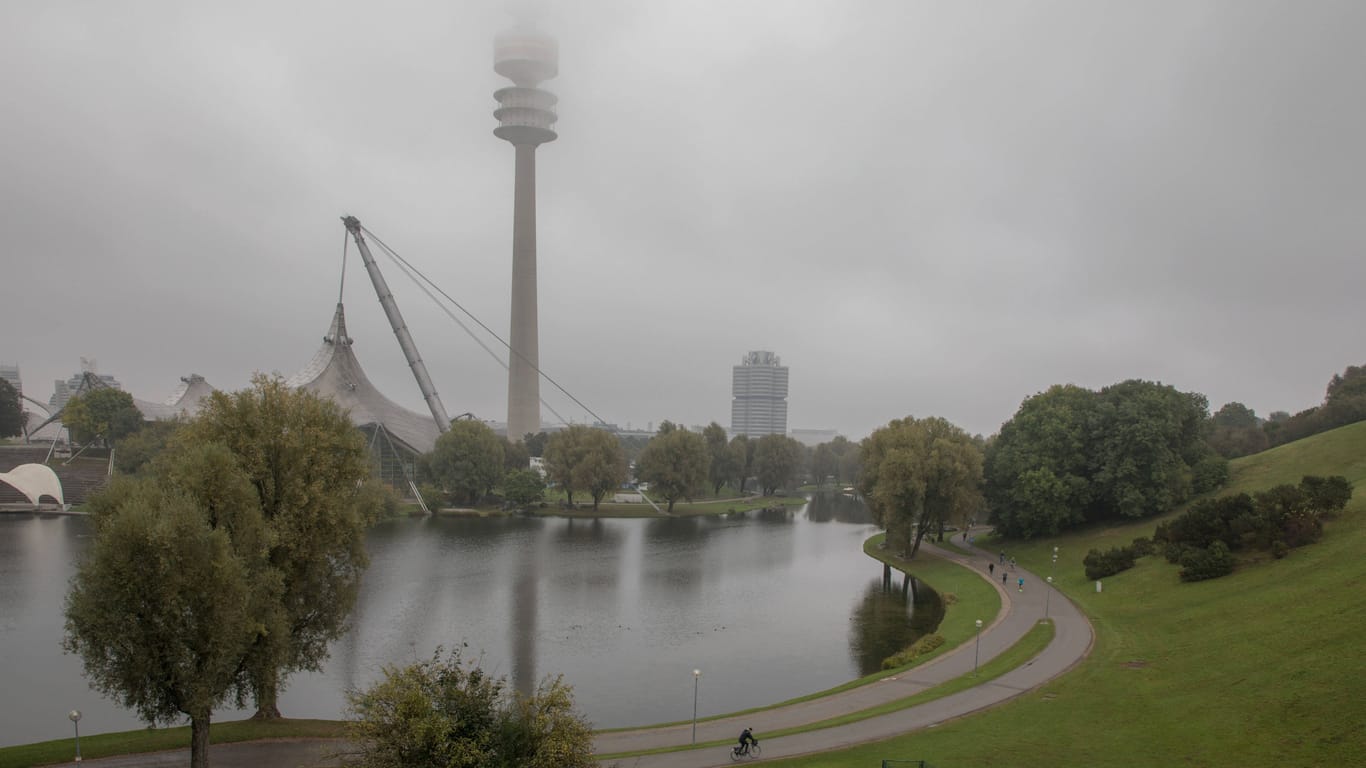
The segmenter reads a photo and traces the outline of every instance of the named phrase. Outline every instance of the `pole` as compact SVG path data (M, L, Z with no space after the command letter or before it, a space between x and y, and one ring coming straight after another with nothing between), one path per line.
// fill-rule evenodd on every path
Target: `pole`
M974 653L974 669L973 676L976 677L978 673L978 667L980 647L980 633L983 623L979 618L975 623L976 629L976 639Z
M69 719L73 722L73 726L75 731L75 761L78 765L82 760L79 743L79 727L78 723L81 717L79 710L73 710L68 715Z
M692 744L696 745L696 731L698 700L698 682L700 678L700 670L694 668L693 672L694 676L694 702L693 713L692 736Z

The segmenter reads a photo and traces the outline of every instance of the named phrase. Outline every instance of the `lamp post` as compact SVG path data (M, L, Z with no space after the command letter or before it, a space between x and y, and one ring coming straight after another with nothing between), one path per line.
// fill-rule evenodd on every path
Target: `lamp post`
M698 692L698 682L701 674L700 669L693 669L694 683L694 704L693 713L692 736L692 744L696 745L696 730L697 714Z
M69 719L73 722L73 726L75 730L75 747L76 751L75 758L75 763L80 763L82 759L81 757L79 743L79 728L78 723L82 716L80 710L71 710L68 715Z
M1053 581L1053 577L1050 575L1046 580L1048 585L1046 591L1045 616L1046 621L1049 617L1049 601L1051 594L1052 585Z
M974 669L973 676L976 677L978 672L978 666L980 646L980 632L983 625L982 620L978 619L975 621L976 631L976 638L974 654Z

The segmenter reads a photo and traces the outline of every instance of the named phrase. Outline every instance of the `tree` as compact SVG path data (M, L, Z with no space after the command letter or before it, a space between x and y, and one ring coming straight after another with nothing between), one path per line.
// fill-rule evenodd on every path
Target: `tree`
M706 441L710 458L709 480L713 488L713 495L719 495L721 488L734 477L738 469L739 457L732 449L725 429L714 420L703 431L703 436Z
M1207 414L1207 401L1202 394L1180 392L1173 387L1153 382L1130 380L1103 388L1098 394L1100 421L1094 444L1100 458L1100 466L1093 478L1107 502L1108 509L1123 518L1138 518L1166 512L1189 499L1193 490L1190 469L1208 452L1201 435L1201 425Z
M1307 409L1284 419L1279 411L1273 415L1263 427L1273 447L1332 429L1366 419L1366 366L1350 366L1341 374L1335 374L1327 386L1323 403L1319 406Z
M841 483L852 483L856 481L862 469L862 453L861 446L857 443L848 443L847 447L839 456L839 470L837 481ZM835 443L841 440L846 438L837 437Z
M1205 426L1205 440L1216 453L1229 459L1256 453L1266 449L1270 442L1267 434L1253 410L1238 402L1231 402L1226 404L1211 416Z
M26 418L19 392L6 380L0 378L0 438L23 435Z
M364 532L377 515L378 496L365 488L373 480L363 437L337 403L306 391L291 389L279 377L256 376L250 389L232 393L215 392L205 400L200 414L175 434L169 455L212 442L226 447L256 493L256 501L268 531L268 565L281 585L278 599L273 601L267 626L276 628L257 637L245 663L249 686L257 704L259 718L279 718L277 699L285 677L297 670L318 670L328 655L328 644L340 636L355 601L361 574L368 562L364 548Z
M1366 366L1348 366L1342 374L1335 374L1330 381L1326 389L1324 403L1329 404L1355 398L1366 398Z
M130 394L113 388L97 388L72 397L61 412L62 422L72 433L74 439L82 443L101 440L108 445L113 445L123 437L140 429L143 423L142 413L138 411Z
M582 457L574 471L574 485L586 490L593 499L593 510L598 510L601 499L610 491L621 487L627 478L628 470L624 451L620 443L612 434L600 429L589 429L582 441L584 448Z
M838 466L839 460L830 442L818 444L812 453L810 470L814 483L818 486L823 486L828 479L838 482L839 470Z
M576 487L575 468L582 459L586 448L584 442L585 434L591 428L581 425L571 425L565 429L557 432L546 441L544 449L545 468L548 480L565 491L567 503L572 507L574 494Z
M160 420L145 423L141 429L120 439L114 459L115 468L118 472L126 474L137 474L147 468L161 453L166 447L175 431L181 426L181 422L172 420Z
M577 490L586 491L593 497L595 511L606 492L621 486L627 475L627 465L624 450L615 436L603 430L580 425L572 425L551 436L546 446L545 457L548 476L563 487L567 495L567 501L572 505L572 493Z
M756 442L751 440L745 435L736 435L730 442L731 457L730 463L735 473L736 486L740 494L744 495L746 482L753 472Z
M530 465L530 453L523 441L512 441L506 438L502 438L504 453L504 472L528 469Z
M548 440L548 435L545 431L541 431L534 434L528 433L524 436L521 442L525 445L530 456L535 457L543 457L545 448Z
M348 763L359 768L584 768L595 766L591 725L575 711L571 688L559 678L546 678L531 696L510 692L505 678L493 678L475 665L463 662L458 651L443 659L439 648L431 660L400 667L385 667L384 678L366 691L349 693L351 718L347 724L348 734L359 750L358 760Z
M510 502L519 507L525 507L540 501L544 499L545 484L543 479L536 471L528 469L517 469L508 472L503 476L502 483L503 495Z
M1212 489L1226 477L1226 467L1203 440L1207 404L1203 394L1181 392L1161 383L1129 380L1095 392L1071 385L1057 386L1027 399L990 444L985 464L986 494L994 523L1004 535L1026 538L1052 534L1085 521L1149 516L1169 510L1197 493Z
M424 464L431 476L458 503L475 504L501 481L504 465L504 451L502 439L485 423L473 420L460 420L452 423L450 430L440 436Z
M191 766L207 767L210 714L242 683L243 661L262 632L262 595L268 595L251 563L265 551L237 551L227 526L213 525L213 513L187 493L146 481L128 481L97 519L95 540L90 553L80 566L67 599L65 649L82 657L86 676L96 688L134 710L149 723L167 723L188 715L191 725ZM229 474L221 482L247 492L245 505L217 510L225 522L231 518L242 540L266 541L258 507L250 502L250 485L229 465Z
M878 523L887 530L888 543L904 537L905 557L914 557L924 536L951 518L956 511L978 508L981 504L982 460L981 448L966 432L942 418L917 419L910 417L890 422L862 441L863 469L860 487Z
M639 459L637 474L640 479L650 484L652 490L668 501L667 512L672 513L676 501L681 498L693 498L706 483L709 466L709 456L705 439L700 435L664 422L656 435L646 446Z
M802 462L804 447L800 442L785 435L772 434L763 436L757 441L754 464L762 494L766 496L773 495L778 488L789 485L793 480Z
M984 465L985 491L995 524L1008 536L1027 538L1034 536L1053 534L1084 519L1094 500L1094 490L1091 484L1095 425L1098 420L1098 404L1094 392L1072 385L1058 385L1026 399L1011 420L1005 424L987 452Z

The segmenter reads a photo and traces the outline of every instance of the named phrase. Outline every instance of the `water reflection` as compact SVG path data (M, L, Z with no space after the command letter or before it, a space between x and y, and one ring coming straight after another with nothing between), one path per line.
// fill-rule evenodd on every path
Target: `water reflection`
M538 580L538 559L534 554L524 559L516 577L516 584L512 591L511 624L509 634L512 646L512 678L515 689L525 694L534 692L536 684L536 655Z
M367 537L370 559L347 635L335 642L323 672L293 675L279 703L289 717L340 717L347 691L379 680L383 667L429 658L436 648L466 645L468 658L526 690L545 674L564 673L588 719L605 728L688 719L692 712L693 668L704 670L699 710L702 716L760 706L840 684L863 673L865 655L877 662L910 640L905 628L931 613L923 597L907 621L908 599L896 592L871 602L866 585L882 568L862 553L862 542L875 531L850 497L826 496L813 501L812 508L659 519L449 518L404 519L376 526ZM0 518L0 689L26 693L0 702L0 745L67 735L66 711L82 709L94 733L138 727L135 716L91 691L81 676L79 659L61 654L62 602L78 555L88 544L86 519ZM894 633L881 650L850 654L851 645L870 646L885 627ZM252 712L219 710L215 719L238 719Z
M873 522L869 510L860 498L850 494L834 492L824 492L812 495L807 510L807 517L813 522L827 523L831 521L854 524L869 524Z
M865 589L863 598L851 620L850 651L860 670L859 675L866 675L881 670L883 660L910 645L922 637L936 631L944 616L945 608L940 595L925 583L907 575L900 583L886 582L879 578L871 581Z

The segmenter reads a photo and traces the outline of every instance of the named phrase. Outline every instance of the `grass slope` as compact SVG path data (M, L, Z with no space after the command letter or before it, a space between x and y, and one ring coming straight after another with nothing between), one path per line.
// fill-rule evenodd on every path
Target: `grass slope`
M940 768L979 766L1084 766L1126 768L1136 765L1225 766L1366 766L1366 650L1366 436L1366 423L1358 423L1233 462L1229 492L1252 491L1299 480L1303 474L1343 474L1355 485L1354 499L1339 519L1329 522L1323 539L1284 558L1245 564L1227 578L1182 585L1175 567L1159 557L1142 558L1135 569L1105 580L1102 594L1084 577L1081 561L1089 548L1114 546L1151 533L1157 520L1092 530L1029 543L1003 542L1001 546L1036 573L1047 575L1053 546L1059 546L1056 584L1089 614L1098 632L1092 656L1068 675L995 710L884 742L811 758L767 762L783 766L869 766L883 759L923 759Z
M84 760L135 753L188 749L190 742L190 726L166 727L122 732L81 736L81 751ZM303 738L336 739L344 737L343 724L337 721L286 719L269 722L246 720L211 724L211 744L278 738ZM72 762L75 739L68 738L0 749L0 768L50 765Z
M1321 542L1293 551L1285 558L1242 565L1231 577L1183 585L1174 566L1157 557L1142 558L1134 569L1105 580L1102 594L1084 576L1081 562L1089 548L1114 546L1151 533L1159 519L1074 533L1036 542L999 544L1035 573L1048 574L1052 547L1059 547L1055 584L1088 613L1098 633L1093 655L1070 674L991 711L879 743L804 758L765 761L765 765L835 768L877 766L882 759L926 760L939 768L995 768L1002 766L1129 768L1135 765L1224 766L1366 766L1366 694L1361 693L1366 674L1366 498L1366 425L1364 421L1233 462L1229 492L1254 491L1299 480L1303 474L1342 474L1356 486L1354 499L1340 518L1330 522ZM0 765L30 764L13 761L23 747L0 750Z

